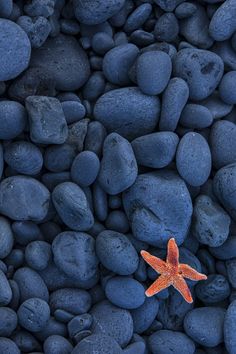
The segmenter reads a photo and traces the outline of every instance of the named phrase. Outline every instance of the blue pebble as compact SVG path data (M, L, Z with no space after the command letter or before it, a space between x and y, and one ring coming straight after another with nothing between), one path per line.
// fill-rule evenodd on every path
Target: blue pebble
M197 7L196 4L195 4L185 1L186 2L182 3L176 7L175 12L175 14L178 19L182 19L187 18L191 16L197 11Z
M138 164L144 166L154 168L162 168L167 166L173 161L179 141L177 134L170 132L158 132L150 134L139 137L132 141L132 146Z
M120 196L118 195L113 195L115 196L110 195L109 198L109 208L112 209L120 209L122 204L122 201Z
M89 329L91 327L93 320L92 316L88 313L84 313L84 314L73 317L68 324L67 329L68 327L68 331L70 338L71 338L75 337L78 332Z
M38 226L38 225L31 221L15 221L17 222L13 222L12 227L15 237L16 240L20 245L25 246L30 242L40 240L42 239L42 235Z
M235 350L236 342L235 332L236 318L236 301L234 300L229 306L227 310L225 315L224 328L224 336L225 344L226 348L230 354L234 354Z
M35 271L30 268L26 267L22 267L17 270L14 274L13 279L17 284L19 288L20 292L20 299L21 303L26 300L32 298L36 297L41 299L47 302L49 298L49 295L47 287L44 281L40 275Z
M83 150L84 143L87 132L88 127L89 123L89 121L88 117L77 122L71 124L68 128L68 137L66 141L69 145L73 145L78 151L79 152Z
M161 330L153 333L148 339L148 346L153 354L177 354L181 351L182 354L191 354L195 353L195 345L193 341L185 334L181 332L174 331L168 330Z
M31 17L27 16L20 16L17 20L17 24L26 32L30 41L32 48L38 48L42 46L47 39L51 31L51 27L50 23L46 18L42 16L38 16L33 19Z
M0 340L0 352L8 354L19 354L21 353L20 350L13 340L9 339L10 338L1 337Z
M236 201L235 197L236 189L236 165L235 163L223 167L219 170L217 172L214 177L213 182L213 187L214 193L218 199L232 218L236 221Z
M157 95L163 92L167 85L169 81L171 74L172 68L172 64L171 59L169 55L162 51L149 51L141 54L137 60L136 67L137 82L140 89L144 94L151 95Z
M224 243L224 244L218 247L210 247L209 249L212 255L216 258L222 260L226 260L231 259L236 257L236 237L230 235Z
M157 41L162 42L172 42L177 38L179 31L179 25L178 21L176 17L173 13L164 13L163 15L159 17L156 23L154 30L154 34Z
M95 182L93 186L93 199L94 211L96 216L98 220L102 222L106 220L108 213L108 206L107 195L105 191L101 187L99 183Z
M213 122L213 115L211 111L206 107L204 105L190 103L186 104L181 114L179 123L185 127L195 129L203 129L209 127Z
M16 329L17 325L17 316L15 311L14 311L9 307L1 307L0 310L1 321L0 326L0 336L3 337L10 337L13 331Z
M71 354L73 347L71 343L65 338L59 335L50 335L45 341L43 345L44 350L45 354Z
M95 100L104 93L105 87L105 79L104 74L100 71L95 71L90 77L86 83L83 88L83 97L88 100L90 101L94 101ZM95 122L91 122L90 125L93 123L97 123Z
M125 23L123 28L125 32L130 33L136 30L141 28L143 24L147 21L152 11L152 5L148 3L146 3L138 6L134 9L128 17Z
M126 215L123 211L119 210L115 210L110 212L106 220L106 228L110 230L116 231L122 233L127 233L129 230L129 223Z
M154 297L150 297L152 298L146 298L144 303L139 308L132 310L131 311L134 327L134 332L140 334L141 334L147 330L151 325L156 317L159 309L159 304L158 300Z
M44 328L44 327L48 321L50 316L50 309L48 303L43 300L39 298L30 298L21 304L18 310L17 314L19 322L20 325L24 328L31 332L37 332Z
M55 263L59 268L62 271L67 275L71 277L80 281L87 281L92 278L93 278L97 271L97 265L98 261L95 252L95 243L93 238L89 235L85 233L74 232L70 231L66 231L59 234L54 240L52 244L52 250L54 258Z
M206 182L210 174L211 170L211 154L209 146L207 142L200 134L196 133L186 133L182 138L178 146L176 156L176 161L177 169L182 178L188 183L193 186L200 186Z
M10 279L9 282L12 292L12 297L10 302L9 305L10 308L16 311L18 309L20 301L20 293L19 288L17 284L14 280Z
M50 298L49 302L50 308L53 314L57 309L65 310L75 315L77 315L85 313L90 309L91 305L91 299L90 294L86 291L81 289L63 288L55 291L50 294Z
M161 115L159 125L159 129L162 131L175 131L181 115L182 111L186 104L189 97L189 88L186 82L182 78L175 77L170 80L167 87L163 93Z
M15 101L6 100L2 100L1 102L0 100L0 122L1 128L0 135L0 139L6 140L8 139L12 139L16 137L22 133L25 127L27 118L26 113L26 111L23 105Z
M14 242L13 234L12 231L11 226L9 222L6 218L2 217L0 217L0 228L1 242L0 255L0 259L2 259L8 256L12 250Z
M4 274L2 270L0 270L0 306L5 306L7 305L11 302L12 298L12 292L9 281L8 280L5 274Z
M126 138L133 139L139 136L151 133L156 126L159 117L160 107L160 102L158 98L145 95L136 87L129 87L127 88L123 88L110 91L101 96L95 104L94 111L95 119L101 122L108 131L109 132L115 131L119 134Z
M22 266L24 262L24 251L22 249L14 248L16 249L12 249L12 250L8 256L4 259L4 263L9 266L14 266L15 270L16 269Z
M86 354L90 354L94 352L94 351L98 354L122 354L123 352L121 348L118 344L116 340L111 337L111 336L103 334L93 334L83 339L76 345L71 353L72 354L79 354L81 353Z
M116 276L118 277L113 277L107 281L105 288L105 293L109 301L115 305L122 308L129 309L134 309L140 307L144 303L145 299L145 290L143 286L137 280L127 277Z
M10 80L15 78L24 71L28 67L30 59L31 51L31 47L30 42L26 33L22 28L12 21L6 19L0 18L0 41L2 44L0 50L0 81L5 81ZM11 48L11 50L8 49Z
M175 58L174 63L174 75L183 79L186 81L189 87L189 95L190 99L197 100L202 100L206 98L211 95L218 85L223 75L224 65L221 57L214 53L206 50L191 48L187 48L179 51Z
M224 300L229 297L231 291L230 286L228 281L223 275L217 274L209 274L208 277L206 281L198 283L195 288L195 292L197 297L203 302L206 304L213 304Z
M60 28L61 32L67 35L78 35L80 31L80 27L77 21L72 19L60 19Z
M76 156L72 164L71 169L71 176L72 180L80 186L83 187L87 187L94 183L98 175L100 167L100 162L97 156L94 152L90 151L83 151Z
M92 48L94 51L95 52L100 55L103 55L114 47L114 42L111 36L108 34L104 32L98 32L93 36L91 46L92 44Z
M126 0L122 8L114 15L109 19L109 23L114 27L123 27L125 23L128 16L134 8L134 4L132 0Z
M120 275L129 275L133 273L137 270L139 259L138 255L135 249L132 244L126 236L120 233L113 231L109 230L105 230L98 235L96 239L96 253L99 259L103 266L112 271Z
M39 340L43 342L44 341L50 336L53 335L59 335L63 337L66 337L67 335L67 330L66 325L56 320L55 319L54 317L50 317L43 329L35 334Z
M236 5L234 0L226 0L217 10L214 14L211 20L209 27L209 32L212 37L215 41L224 41L230 38L232 35L236 30Z
M48 243L44 241L36 241L29 243L25 249L25 259L27 263L32 269L37 270L41 270L45 269L48 265L51 259L51 245Z
M90 313L93 317L93 323L91 331L95 334L103 334L111 336L122 348L126 346L130 341L133 334L133 323L131 315L129 311L125 309L118 308L120 307L112 305L109 301L105 300L93 306Z
M54 314L55 319L61 322L66 324L73 319L74 315L71 313L67 311L60 309L59 309L55 311Z
M138 55L139 51L138 47L133 44L129 43L130 44L124 44L117 46L106 53L103 60L103 72L107 80L112 83L118 85L126 85L130 83L129 75L129 71L134 62Z
M71 179L70 172L68 171L63 171L65 172L51 173L44 173L41 178L41 180L43 183L48 189L51 193L55 188L56 186L60 184L65 182L69 182Z
M139 341L138 342L132 343L127 346L123 351L123 354L145 354L146 351L146 347L145 342Z
M138 170L136 161L134 153L131 144L124 138L120 135L116 133L110 133L106 138L104 142L103 149L103 156L101 162L99 174L98 179L99 183L106 193L113 195L118 194L122 192L131 186L135 181L137 176Z
M216 54L220 56L224 63L226 71L227 70L236 70L236 53L232 47L232 46L229 40L225 40L227 41L217 42L215 42L214 47L213 45L212 49Z
M154 0L155 3L163 10L167 12L171 12L172 11L180 4L186 0L168 0L170 1L162 0Z
M3 18L8 18L10 17L13 10L13 0L7 0L9 1L5 1L1 3L0 8L0 17Z
M52 196L53 203L59 215L65 224L73 230L80 231L87 231L92 227L94 222L94 218L90 209L86 196L80 187L74 183L70 182L64 182L55 187L53 191Z
M236 267L236 259L230 259L225 262L228 278L229 281L233 288L235 288L236 286L236 273L235 275Z
M24 11L30 16L41 16L48 17L52 15L54 11L54 2L52 2L49 0L34 0L30 3L25 5L24 7Z
M219 86L219 93L221 98L225 103L230 104L236 104L236 92L235 94L236 88L235 82L236 80L236 71L230 71L225 74L222 79Z
M75 101L71 101L69 100L61 103L62 108L64 113L67 124L70 124L78 121L84 118L86 113L85 107L79 102Z
M20 174L30 175L34 175L38 174L41 170L43 165L43 157L41 152L39 148L33 144L29 142L25 141L17 141L19 142L14 142L8 145L5 149L4 158L7 164L13 169Z
M20 176L15 176L4 179L1 183L0 186L0 210L2 214L12 219L21 221L25 220L38 221L43 220L46 215L48 211L49 205L49 200L50 196L49 192L45 186L37 180L30 177Z
M202 307L200 308L196 308L188 312L184 320L184 327L185 331L189 337L193 339L197 343L206 347L215 347L223 341L223 328L224 324L225 310L219 307ZM214 322L214 326L212 325Z
M60 144L64 143L67 138L68 134L68 130L67 125L62 107L58 99L50 97L42 96L29 96L26 100L26 107L29 117L30 129L30 133L31 139L34 143L51 144Z
M65 171L70 170L74 157L75 159L76 153L76 149L72 146L68 144L63 144L61 145L52 145L48 147L45 149L44 158L44 164L47 169L52 172L61 172Z

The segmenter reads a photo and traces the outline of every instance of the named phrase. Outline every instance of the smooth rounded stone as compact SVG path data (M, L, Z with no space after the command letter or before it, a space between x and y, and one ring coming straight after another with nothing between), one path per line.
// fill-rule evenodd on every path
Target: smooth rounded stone
M125 32L130 33L142 27L143 25L148 19L152 11L152 7L151 4L147 3L137 6L128 17L123 28Z
M4 166L4 154L2 145L0 143L0 180L2 177Z
M5 148L4 155L4 160L12 169L21 174L30 175L35 175L40 172L43 165L43 157L41 152L39 148L33 144L29 142L25 141L18 141L10 144Z
M185 334L181 332L174 331L168 330L161 330L153 333L148 339L148 347L150 351L154 354L178 354L180 349L182 354L191 354L195 353L195 345L193 341Z
M216 41L223 41L229 39L233 34L236 30L236 4L234 0L226 0L216 11L213 16L210 23L209 28L209 32L212 38Z
M55 263L61 271L62 271L67 275L80 281L86 281L93 277L96 274L98 261L95 252L95 242L93 238L89 235L85 233L74 232L70 231L66 231L59 234L54 240L52 244L52 250L54 258Z
M214 347L223 342L223 330L225 313L225 309L218 307L202 307L200 308L196 308L188 312L185 317L184 322L184 329L187 335L191 338L197 343L206 347Z
M66 324L74 318L74 315L69 312L64 310L59 309L55 311L54 314L55 319L61 322Z
M0 217L0 242L1 246L0 251L0 259L3 259L9 255L12 250L14 242L13 234L12 231L11 226L8 220L5 218L1 216Z
M177 127L181 114L183 109L186 104L189 97L189 88L186 82L182 78L176 77L170 80L167 87L164 92L162 98L162 102L161 115L159 125L159 129L162 131L174 131Z
M171 12L172 11L180 4L186 0L154 0L155 3L163 10L167 12Z
M130 83L129 75L129 71L134 62L138 55L139 51L138 47L131 43L123 44L116 47L108 51L104 57L103 62L103 72L107 80L112 83L118 85L126 85Z
M172 64L171 59L169 55L162 51L149 51L151 52L146 52L140 55L137 60L136 66L137 74L136 72L137 78L137 82L140 89L144 94L151 95L157 95L163 92L167 85L169 81L171 74L172 68Z
M179 123L185 127L195 129L203 129L209 127L213 122L213 117L212 113L208 108L203 105L191 103L187 103L189 104L186 104L181 114L180 118Z
M191 220L192 210L192 202L187 188L184 182L175 172L168 171L160 171L153 173L139 175L134 185L127 191L123 193L123 203L126 214L131 224L134 237L151 245L162 248L166 248L167 243L171 236L174 237L179 246L183 243L187 235Z
M226 103L232 105L232 104L236 104L236 92L235 94L236 88L236 83L235 85L236 79L236 71L230 71L224 75L221 81L219 86L219 90L220 98Z
M74 91L80 88L87 80L90 74L89 63L87 56L83 49L80 46L77 40L71 36L61 34L53 38L48 38L47 41L39 48L33 50L30 66L39 67L50 74L54 78L56 85L56 89L60 91Z
M136 87L128 87L109 91L101 96L96 103L94 109L94 113L95 119L102 123L109 133L114 131L124 137L124 138L133 139L139 136L151 133L157 125L160 111L160 102L158 98L145 95Z
M124 309L112 305L109 301L105 300L95 305L91 310L90 313L93 317L92 332L95 334L103 334L108 335L117 341L118 344L123 348L129 343L133 334L133 321L130 312Z
M6 1L1 1L0 8L0 17L3 18L8 18L10 17L13 10L13 0L8 0Z
M41 47L48 37L51 31L51 27L50 23L46 18L42 16L38 16L33 19L35 20L32 20L32 18L28 16L20 16L17 20L17 24L26 32L31 43L32 48L37 48Z
M137 164L133 150L131 144L124 138L120 135L116 133L110 133L106 138L104 142L103 149L103 156L101 162L99 174L98 179L99 183L106 193L113 195L119 194L131 186L135 181L138 173L138 169Z
M18 322L17 316L15 311L14 311L9 307L1 307L0 310L1 321L0 326L0 336L3 337L7 337L11 336L12 332L16 329L17 325L17 320Z
M16 137L22 133L25 127L27 119L26 112L26 111L23 105L15 101L5 100L1 100L0 103L0 124L1 128L0 133L0 139L6 140L15 138Z
M91 298L90 294L86 291L81 289L63 288L55 291L50 294L50 298L49 302L50 308L53 314L57 309L65 310L75 315L77 315L85 313L90 309L91 305Z
M173 161L179 141L178 135L173 132L167 132L158 132L142 136L137 138L131 143L138 165L154 168L162 168L168 165Z
M107 196L106 192L102 189L99 183L95 182L93 186L93 200L94 212L98 221L103 222L106 220L108 213L108 207ZM91 230L90 228L89 232Z
M91 45L94 51L95 52L100 55L103 55L114 47L114 41L113 39L108 33L104 32L98 32L93 36Z
M33 241L40 240L42 239L42 235L38 226L34 222L30 221L17 221L12 223L12 230L14 234L16 242L21 245L24 246Z
M32 0L31 3L26 4L24 7L24 11L30 16L43 16L47 18L48 17L52 15L54 11L54 2L53 2L49 0Z
M231 291L230 286L228 281L223 275L217 274L210 274L207 279L206 281L198 283L195 288L195 292L197 297L203 302L207 304L213 304L224 300L229 297Z
M146 47L146 46L151 44L155 42L154 34L149 32L147 32L141 29L134 31L130 36L130 41L136 45L140 47Z
M146 346L145 341L138 341L133 343L132 343L127 346L123 351L123 354L145 354L146 352Z
M0 81L5 81L10 80L16 78L20 74L28 67L30 59L31 53L31 47L29 39L26 33L22 28L12 21L1 18L0 21L0 34L1 32L0 40L1 44L0 51Z
M186 2L182 3L176 7L175 12L176 17L181 20L187 18L188 18L194 14L197 10L197 8L196 4L195 4L185 1Z
M209 176L211 171L211 154L209 146L207 142L203 136L198 133L191 132L184 135L180 141L177 149L176 156L176 163L177 169L182 178L188 183L193 186L200 186L205 183Z
M90 151L83 151L76 156L72 164L71 169L71 176L72 180L80 186L83 187L87 187L94 183L98 175L100 167L100 162L97 156L94 152Z
M96 121L91 121L88 126L87 132L84 144L84 149L96 153L99 158L101 154L103 147L103 143L106 136L106 131L104 127L100 122Z
M214 257L221 260L225 260L224 261L229 259L236 258L236 237L230 235L224 243L224 244L218 247L209 247L209 250Z
M85 108L80 102L72 101L65 101L61 103L62 107L65 117L67 124L70 124L80 120L84 118L86 114L86 112Z
M43 329L47 322L48 322L50 315L50 309L48 303L43 300L39 298L30 298L21 304L18 310L17 314L19 322L20 325L24 328L31 332L37 332Z
M173 42L177 38L179 31L179 25L178 21L176 17L173 13L165 13L162 15L157 19L154 31L155 38L160 42Z
M206 98L211 95L218 85L223 75L224 65L221 57L214 53L206 50L191 48L186 48L179 51L175 58L173 67L174 71L174 75L183 79L186 81L189 87L189 95L190 99L195 100L202 100Z
M235 153L236 145L236 125L233 123L226 120L217 121L212 127L210 134L210 145L213 163L213 164L217 170L225 166L236 162L236 151Z
M139 258L137 253L135 249L132 244L126 236L120 233L113 231L109 230L105 230L98 235L96 239L96 253L99 259L103 266L117 274L122 275L129 275L135 272L138 268Z
M212 114L214 120L217 119L222 118L226 116L232 111L233 107L233 105L231 105L227 104L220 99L218 91L214 91L213 94L201 102L202 105L209 109Z
M134 332L140 334L141 334L147 330L151 325L155 319L157 315L159 308L159 304L158 300L154 297L150 297L152 298L145 298L145 302L138 308L130 311L133 320L134 328Z
M44 281L40 275L35 271L30 268L26 267L22 267L22 268L17 269L13 277L14 280L17 284L19 288L20 292L20 301L21 303L26 300L32 298L36 297L41 299L47 302L49 298L49 295L47 287Z
M37 270L41 270L45 269L48 265L51 259L52 254L51 253L51 245L48 243L44 241L36 241L29 243L25 249L25 259L27 263L32 269Z
M12 290L9 283L7 278L5 274L4 274L2 270L0 270L0 306L5 306L7 305L11 302L12 298Z
M45 341L43 345L44 351L45 354L71 354L73 347L71 343L65 338L59 335L50 335Z
M81 354L79 353L88 354L122 354L123 352L121 348L118 344L116 340L114 340L111 336L104 334L100 333L102 334L93 334L85 338L76 345L71 353L72 354Z
M60 19L60 24L61 32L68 35L78 35L80 31L80 27L77 21L72 19Z
M141 283L134 279L128 277L116 276L118 277L113 277L107 281L105 288L105 293L109 301L115 305L122 308L129 309L134 309L140 307L144 303L145 299L145 290Z
M104 93L105 87L105 79L104 74L100 71L95 71L90 77L86 83L83 88L83 97L88 100L90 101L94 101L95 100Z
M212 47L212 51L213 51L218 55L220 56L224 63L226 71L227 70L236 70L236 53L231 44L229 40L225 40L227 41L219 42L215 42L214 46Z
M4 353L5 354L19 354L21 353L18 347L13 340L4 337L0 337L0 352Z
M227 273L228 279L233 288L236 288L236 272L235 274L236 268L236 259L234 258L232 259L226 260L225 264L226 266Z
M31 139L34 143L47 144L61 144L65 142L68 136L68 129L65 117L62 108L61 104L59 100L55 98L43 96L29 96L26 100L26 108L29 116L30 134Z
M106 220L106 222L105 224L107 229L115 231L122 233L127 233L129 230L129 223L126 215L123 211L119 210L114 210L110 212Z
M209 196L203 195L199 195L195 200L193 213L192 224L191 232L197 239L201 244L207 245L211 247L218 247L222 245L227 239L229 234L229 229L231 221L230 217L220 205L212 200Z
M225 315L224 328L224 339L226 348L229 353L229 354L233 354L235 353L236 341L235 333L236 327L235 329L236 321L236 300L234 300L229 306L227 310Z
M88 313L84 313L86 314L79 315L72 318L68 324L68 326L67 326L70 338L77 336L75 335L81 331L89 329L91 327L93 320L92 316Z
M196 11L192 15L187 18L183 19L180 23L180 33L185 39L189 43L200 48L206 49L211 47L213 43L213 39L209 35L208 29L210 21L207 15L205 8L199 4L195 3L197 4L192 4L196 7Z
M68 126L68 137L66 141L67 144L74 146L77 150L78 152L82 151L84 147L84 143L86 136L90 120L87 118L85 118Z
M92 213L90 209L88 201L83 191L77 184L70 182L65 182L56 186L52 194L52 200L55 207L59 215L65 224L73 230L78 231L87 231L93 226L94 222L94 218Z
M52 172L61 172L69 170L76 155L76 150L74 146L67 144L63 144L61 145L51 145L45 149L44 156L44 164L47 169Z
M113 16L120 11L124 4L126 0L109 0L104 3L103 0L97 0L85 1L81 2L80 0L73 0L75 16L80 23L88 25L95 25L100 24L104 22Z
M222 167L220 170L218 170L214 177L213 182L213 189L214 193L218 199L232 218L236 221L236 201L235 197L236 189L236 163Z
M18 220L20 221L25 220L40 221L44 219L48 211L50 194L48 190L44 185L34 178L22 176L12 176L14 177L5 178L0 184L0 212L4 215L14 220Z
M44 328L40 331L36 333L34 333L34 336L39 340L43 342L44 341L50 336L53 335L60 335L64 337L67 337L67 330L66 325L56 320L55 319L54 317L50 317Z

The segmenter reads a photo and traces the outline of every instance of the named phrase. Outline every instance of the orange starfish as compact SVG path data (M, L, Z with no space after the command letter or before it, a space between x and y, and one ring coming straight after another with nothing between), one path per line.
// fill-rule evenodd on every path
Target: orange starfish
M184 277L195 281L207 279L207 276L198 272L187 264L179 264L179 250L174 238L171 238L168 242L167 258L165 263L162 259L156 257L152 255L146 251L142 250L141 254L145 261L157 272L161 274L155 282L147 289L145 293L148 297L152 296L171 285L175 287L181 294L188 303L192 303L193 301L190 291Z

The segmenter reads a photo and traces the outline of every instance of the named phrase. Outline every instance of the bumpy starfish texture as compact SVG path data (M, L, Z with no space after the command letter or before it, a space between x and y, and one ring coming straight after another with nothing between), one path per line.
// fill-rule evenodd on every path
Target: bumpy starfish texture
M184 298L188 303L192 303L193 299L189 288L184 278L186 278L197 281L207 279L207 276L198 272L187 264L183 264L179 263L179 250L174 238L172 238L168 241L167 256L166 262L161 259L154 256L149 253L149 252L142 250L141 254L143 258L156 272L160 274L158 278L145 292L146 296L150 297L171 285L177 290L179 291Z

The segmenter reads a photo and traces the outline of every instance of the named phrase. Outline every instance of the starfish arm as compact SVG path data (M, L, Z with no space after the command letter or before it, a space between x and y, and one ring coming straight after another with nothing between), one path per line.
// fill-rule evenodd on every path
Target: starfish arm
M156 294L162 290L170 286L172 283L171 277L167 277L163 275L160 275L157 280L147 289L145 293L147 297L150 297Z
M181 275L186 278L197 281L199 280L203 280L207 279L207 276L203 274L198 272L194 269L188 265L186 264L180 264L179 267L179 272L181 272Z
M193 301L193 299L189 288L186 282L182 277L183 276L179 276L174 280L173 284L174 288L181 294L188 303L192 303Z
M161 273L166 269L166 263L164 261L157 257L151 255L149 252L142 250L141 253L141 255L143 258L156 272Z
M174 238L171 238L168 242L167 259L167 263L168 263L175 267L178 267L179 261L179 252L178 247L176 243Z

